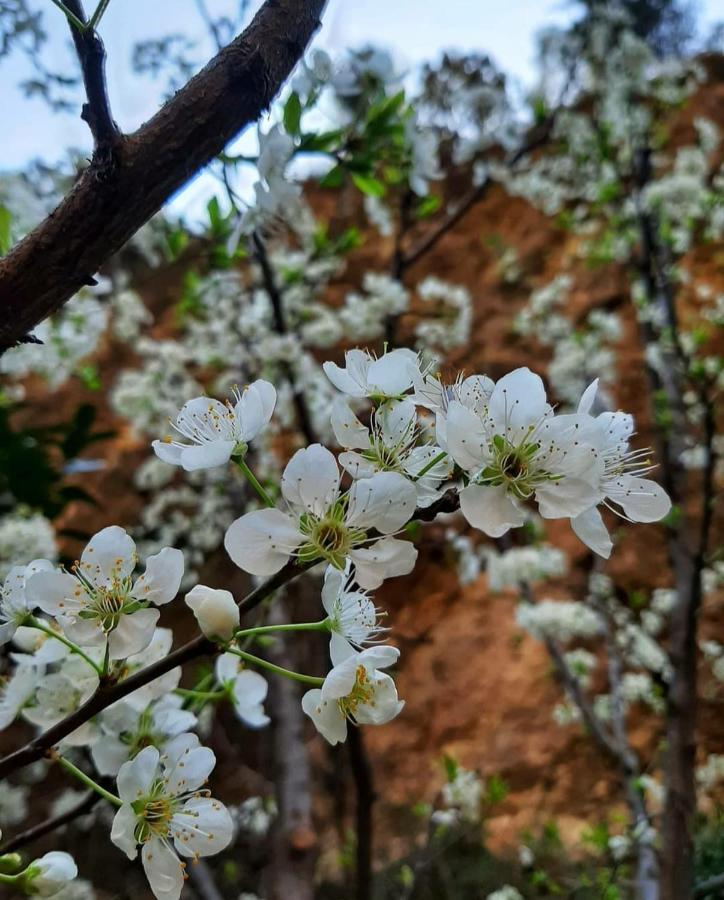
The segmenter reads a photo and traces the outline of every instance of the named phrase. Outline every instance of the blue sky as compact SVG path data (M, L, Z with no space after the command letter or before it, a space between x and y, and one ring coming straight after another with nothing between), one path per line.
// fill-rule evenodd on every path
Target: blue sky
M330 0L315 44L333 52L372 41L392 48L401 63L411 67L419 61L436 57L447 48L486 50L521 86L530 85L534 78L535 34L543 25L568 23L575 13L569 0L399 0ZM199 18L195 0L112 0L100 28L108 53L108 83L115 116L124 130L131 131L154 113L162 99L161 86L144 77L133 76L130 63L131 48L137 40L177 32L200 38L199 56L206 59L214 51ZM16 85L31 72L19 55L0 61L0 78L3 85L3 117L7 127L0 146L0 171L21 167L35 157L52 162L61 156L70 145L89 152L91 145L86 125L75 115L51 114L42 99L26 99ZM43 56L46 67L66 72L73 64L67 28L62 14L47 0L45 26L50 38ZM177 212L191 211L214 186L208 178L200 178L173 202ZM703 30L724 14L723 0L699 0ZM221 14L234 6L233 0L206 0L210 11ZM86 0L86 8L93 8L96 0Z

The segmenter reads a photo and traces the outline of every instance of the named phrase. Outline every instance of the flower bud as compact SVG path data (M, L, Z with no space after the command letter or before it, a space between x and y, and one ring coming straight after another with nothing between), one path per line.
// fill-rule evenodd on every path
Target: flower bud
M212 589L203 585L197 585L185 597L186 604L191 608L204 635L211 639L229 640L239 625L240 619L239 609L231 593L221 589Z
M25 889L35 896L46 897L52 897L77 877L78 871L72 856L65 852L59 851L52 851L30 864L23 874L25 882Z

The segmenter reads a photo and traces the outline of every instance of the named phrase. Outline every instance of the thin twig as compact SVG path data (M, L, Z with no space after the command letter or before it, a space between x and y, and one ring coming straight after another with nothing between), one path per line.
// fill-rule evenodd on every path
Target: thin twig
M24 847L83 816L90 812L101 799L95 792L89 792L79 803L64 813L49 818L21 832L0 847L0 856L14 852Z
M81 116L88 124L94 139L96 151L111 153L122 137L112 115L107 89L105 73L105 61L106 57L104 45L95 28L96 22L88 23L81 0L66 0L67 7L85 27L81 30L71 23L71 34L81 67L87 102L83 106Z

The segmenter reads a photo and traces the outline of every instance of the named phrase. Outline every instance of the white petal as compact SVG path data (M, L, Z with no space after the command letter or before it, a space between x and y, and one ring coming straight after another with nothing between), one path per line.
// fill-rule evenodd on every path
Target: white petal
M414 371L417 367L417 355L412 351L404 348L395 350L385 354L370 364L367 373L367 382L370 388L376 392L389 397L399 396L409 389L412 385Z
M160 616L160 612L154 608L140 610L130 615L122 615L117 627L110 634L108 638L110 659L115 660L124 659L145 649L151 642L156 624Z
M415 487L410 481L400 474L391 472L380 472L369 478L355 481L349 492L348 510L346 520L349 525L365 529L374 528L385 534L399 530L410 518L415 511L417 494Z
M383 673L378 673L374 680L374 704L360 704L355 713L355 719L361 724L369 724L382 725L394 719L400 712L404 706L404 702L399 700L395 684L392 678Z
M609 559L613 545L607 529L597 507L593 507L571 519L572 528L581 541L601 557Z
M312 444L294 454L284 470L281 486L283 496L292 506L300 507L319 516L324 514L337 497L339 489L339 469L333 454L320 444Z
M410 399L402 401L388 403L377 413L377 420L380 425L382 438L385 445L389 447L395 447L411 439L416 424L417 416L416 407Z
M114 735L104 734L101 739L95 742L90 750L92 759L96 769L101 776L116 776L124 763L129 759L129 747Z
M118 810L113 820L110 837L111 841L125 853L130 860L135 859L137 854L137 843L135 837L135 829L137 822L136 817L129 803L125 803Z
M233 682L239 673L241 661L235 654L227 653L223 653L217 657L215 668L215 676L217 681L223 685L229 682Z
M333 403L331 415L331 424L336 440L341 447L352 449L368 449L370 442L369 430L360 422L344 399L338 397Z
M488 437L482 422L478 415L459 402L453 400L449 405L446 417L445 439L447 450L455 461L465 470L472 471L480 468L489 457L488 446Z
M199 445L189 446L182 449L179 457L181 466L187 471L194 471L222 466L227 464L236 445L236 440L224 440L220 439L203 443Z
M216 759L212 750L206 747L196 746L190 743L179 753L177 749L181 744L179 737L167 745L167 750L164 756L164 779L167 785L166 789L169 794L174 795L196 790L204 784L215 765ZM169 754L173 754L174 758L165 759Z
M31 607L38 607L45 612L53 616L65 613L69 610L75 610L79 608L76 592L83 597L84 592L78 580L73 576L67 573L58 571L41 571L31 576L27 581L25 590L28 601Z
M608 489L608 496L622 507L625 514L631 519L636 522L648 523L658 521L667 515L672 507L670 499L662 487L652 480L631 476L624 476L616 480L616 491Z
M143 749L134 759L124 763L118 774L117 781L118 795L125 803L131 803L148 793L158 771L159 751L154 747L149 746Z
M319 733L332 745L345 741L347 737L347 722L336 701L322 698L321 690L313 689L304 694L302 698L302 709L312 720Z
M218 853L228 846L233 836L233 823L226 807L214 798L198 797L189 799L178 813L172 817L171 828L176 849L181 855L202 857Z
M511 527L521 526L525 521L525 512L517 506L509 496L504 486L492 486L470 485L460 491L460 506L463 514L470 525L481 530L491 537L499 537L506 533Z
M578 414L590 414L592 408L595 401L599 383L599 379L595 379L584 391L580 399L577 410Z
M243 669L235 679L234 686L234 696L237 703L241 706L248 704L256 704L264 701L268 692L268 684L265 678L257 672L247 669Z
M325 571L323 587L321 593L322 605L329 616L333 613L338 598L348 576L346 572L343 572L329 565Z
M374 647L370 647L361 652L359 658L358 662L364 665L367 670L371 672L383 668L387 668L395 664L399 660L400 652L398 648L388 645L381 645Z
M489 414L497 434L511 437L516 443L519 436L549 412L544 386L541 377L522 366L500 379L496 384L489 402Z
M276 389L267 381L259 380L250 385L243 393L235 408L235 414L240 425L239 436L242 441L249 442L258 434L269 421L273 413L276 401Z
M573 517L595 505L600 501L601 497L600 491L583 478L579 478L567 476L559 480L546 482L537 488L535 495L540 515L545 518L560 518Z
M173 600L178 592L183 575L184 567L184 557L182 552L176 548L165 547L157 554L147 558L146 570L136 582L132 591L132 596L137 599L151 602L156 605L162 605Z
M227 530L224 541L226 550L233 562L242 569L252 574L266 576L278 572L289 559L290 555L304 539L292 517L277 509L263 509L246 514L231 524Z
M119 580L129 576L133 571L137 561L135 543L125 530L117 526L108 526L93 536L81 555L80 566L85 576L98 586L103 586L115 580Z
M417 550L411 542L402 540L392 537L386 537L365 548L354 548L349 555L355 566L355 579L363 589L374 589L380 586L386 578L405 575L409 574L413 570L417 557Z
M142 854L143 867L149 882L150 888L157 900L179 900L184 883L184 869L177 855L170 846L156 837L152 837L143 847Z
M169 440L154 440L152 443L152 448L158 458L167 463L173 465L181 465L181 455L185 447L177 442L173 442Z
M353 479L368 478L372 477L380 469L374 463L366 459L359 453L352 451L344 451L339 454L338 461L341 466L348 472Z
M347 368L343 369L334 363L329 361L323 363L323 370L332 384L340 391L350 396L358 397L362 397L366 396L366 364L368 364L369 358L363 351L349 351L346 355L346 364ZM365 358L365 374L362 381L357 381L347 369L352 369L351 363L351 356L355 353Z
M345 697L350 694L355 684L357 675L357 667L359 663L359 654L356 653L334 667L327 675L321 689L322 697L326 699L336 699Z

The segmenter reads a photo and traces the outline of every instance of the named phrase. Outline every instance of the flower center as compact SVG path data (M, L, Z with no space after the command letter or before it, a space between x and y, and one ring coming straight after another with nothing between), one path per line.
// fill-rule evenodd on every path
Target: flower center
M539 485L546 481L557 480L560 476L548 473L540 465L540 460L535 458L541 449L541 443L528 441L515 445L501 435L495 435L491 444L492 458L488 465L475 478L475 483L496 486L503 486L518 499L527 500L532 496Z
M336 502L324 516L319 517L309 513L300 518L300 529L308 538L298 551L300 561L307 562L322 558L340 570L344 568L346 557L351 547L365 539L366 532L349 528L344 521L345 509L342 503Z
M164 793L164 782L159 780L152 786L150 794L140 799L132 805L137 817L135 836L138 843L144 843L153 837L165 838L168 834L171 820L174 814L176 806L175 798L170 797Z
M374 687L364 666L359 664L356 671L356 678L355 683L350 693L345 697L338 699L338 705L343 715L347 718L354 719L357 708L362 704L374 705Z

